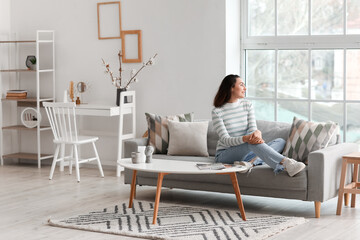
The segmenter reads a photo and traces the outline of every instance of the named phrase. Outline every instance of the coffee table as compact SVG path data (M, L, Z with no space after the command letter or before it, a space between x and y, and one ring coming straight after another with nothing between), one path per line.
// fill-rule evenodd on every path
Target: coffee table
M153 172L158 174L157 186L153 218L153 224L156 224L158 210L162 184L164 176L170 174L226 174L230 176L240 211L242 219L246 221L245 211L243 205L240 191L236 174L236 172L244 171L244 168L239 167L235 167L218 170L201 170L196 166L196 162L190 162L180 161L161 159L153 159L151 163L147 163L133 164L130 158L127 158L117 162L118 164L125 168L133 170L133 173L131 186L129 204L129 208L132 208L133 200L135 195L136 187L136 179L137 171L149 172Z

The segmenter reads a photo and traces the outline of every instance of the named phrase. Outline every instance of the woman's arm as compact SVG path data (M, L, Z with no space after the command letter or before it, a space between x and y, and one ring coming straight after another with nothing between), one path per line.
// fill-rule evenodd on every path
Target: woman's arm
M257 127L255 118L254 109L251 102L248 102L248 116L247 114L248 128L247 133L248 135L251 134L257 130Z
M257 144L264 143L264 140L262 139L262 135L261 133L257 128L254 111L254 109L251 103L252 102L248 102L248 114L247 118L248 124L248 128L247 133L248 135L243 138L244 142L247 142L251 144Z
M244 143L243 138L243 136L233 137L230 136L225 126L222 118L214 111L213 110L212 115L213 125L220 139L219 140L226 145L230 147L231 146L236 146L241 144Z

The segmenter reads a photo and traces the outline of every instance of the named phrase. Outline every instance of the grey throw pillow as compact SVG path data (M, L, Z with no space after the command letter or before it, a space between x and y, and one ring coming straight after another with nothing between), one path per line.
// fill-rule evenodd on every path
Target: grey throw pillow
M148 145L154 146L154 153L166 154L167 152L169 140L168 139L169 132L168 131L168 121L173 120L171 121L186 122L192 122L194 117L193 113L180 114L168 116L162 116L155 114L145 113L148 125Z
M208 123L207 121L203 122L182 122L168 121L169 135L169 140L168 155L199 156L209 156L207 148L207 137Z

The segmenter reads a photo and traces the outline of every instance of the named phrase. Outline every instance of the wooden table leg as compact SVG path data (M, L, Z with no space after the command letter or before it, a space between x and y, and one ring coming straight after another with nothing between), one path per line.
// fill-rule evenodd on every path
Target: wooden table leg
M237 200L241 215L243 220L246 221L245 211L243 205L241 197L241 195L240 191L236 174L236 172L233 172L229 173L233 186Z
M129 207L130 208L132 208L133 200L135 195L136 187L136 180L137 170L133 170L132 181L130 194Z
M160 197L162 184L163 178L167 173L163 173L161 172L159 173L158 174L157 188L156 193L155 202L153 218L153 224L156 224L156 222L158 211Z
M343 159L342 162L342 166L340 182L339 190L338 195L338 199L336 215L341 215L342 205L343 200L344 196L344 189L347 166L347 162L346 159Z
M353 181L351 182L355 182L355 189L357 188L358 178L358 164L354 163ZM356 193L352 193L351 200L351 207L354 208L356 203Z
M349 201L350 203L349 199L350 201L350 193L344 193L344 204L345 206L349 206Z

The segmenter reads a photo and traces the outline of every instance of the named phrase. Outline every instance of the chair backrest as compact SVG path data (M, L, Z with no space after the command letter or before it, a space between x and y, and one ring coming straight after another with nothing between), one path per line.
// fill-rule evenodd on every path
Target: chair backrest
M43 107L44 105L51 126L55 141L68 142L78 141L78 136L76 123L75 106L76 106L74 102L66 103L58 102L60 103L47 102L43 102Z

